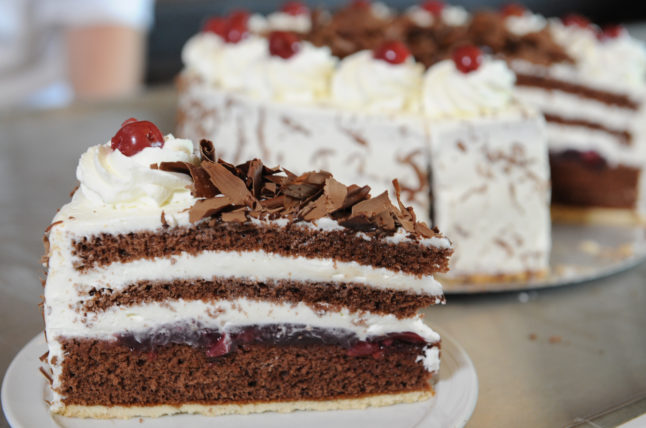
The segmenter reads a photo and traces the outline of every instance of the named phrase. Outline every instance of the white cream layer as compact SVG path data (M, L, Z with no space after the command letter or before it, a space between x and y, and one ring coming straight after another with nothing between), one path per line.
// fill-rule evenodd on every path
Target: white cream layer
M205 328L216 329L225 332L232 331L242 326L276 324L298 324L329 329L342 329L355 333L360 340L375 336L398 332L414 332L430 343L438 341L440 336L423 322L420 315L407 318L398 318L393 315L382 315L365 312L352 312L345 308L338 311L316 311L304 303L278 303L241 298L232 300L210 302L177 300L158 303L150 303L126 307L112 307L106 311L81 314L67 308L55 308L51 316L47 316L47 336L53 338L60 336L73 337L90 337L102 339L113 339L115 334L129 331L135 333L141 333L160 326L187 323L198 324Z
M287 257L262 251L231 252L227 251L206 251L194 256L186 253L178 255L153 259L143 259L125 263L115 263L83 273L74 270L59 273L72 281L81 291L88 291L92 288L110 288L116 291L142 280L169 282L175 280L201 278L208 280L215 277L226 278L238 278L254 281L281 280L364 284L381 289L404 290L438 296L442 295L442 286L431 276L417 276L387 269L361 265L355 262L341 262L330 259L311 259L303 257Z

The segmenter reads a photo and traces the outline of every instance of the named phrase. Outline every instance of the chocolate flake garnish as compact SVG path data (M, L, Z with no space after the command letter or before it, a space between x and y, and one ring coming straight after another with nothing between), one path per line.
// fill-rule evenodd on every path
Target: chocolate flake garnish
M200 199L189 209L189 221L195 222L208 218L218 221L244 223L251 219L287 219L291 222L312 221L325 217L333 218L342 226L355 230L385 234L391 234L401 227L413 238L438 236L439 232L417 221L412 208L404 206L400 198L401 187L397 181L393 181L398 206L393 206L386 191L373 199L370 195L370 187L353 185L347 186L335 180L328 171L307 172L299 176L284 168L267 168L258 158L237 166L214 158L213 144L207 140L201 140L200 145L202 160L199 165L172 162L156 165L159 169L185 173L193 178L193 194Z

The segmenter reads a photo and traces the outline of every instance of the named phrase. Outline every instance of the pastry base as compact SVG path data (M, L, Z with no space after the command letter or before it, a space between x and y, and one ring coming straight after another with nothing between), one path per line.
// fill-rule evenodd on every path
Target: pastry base
M358 398L337 399L337 400L271 402L257 403L207 405L201 404L164 405L148 406L100 406L64 405L51 411L67 417L106 419L126 419L136 417L159 417L169 415L186 413L191 414L199 414L207 416L216 416L236 414L245 414L269 412L286 413L301 410L317 411L363 409L369 407L380 407L403 403L409 403L427 400L434 395L434 391L415 391L392 394L376 395Z
M549 274L549 268L541 271L529 271L505 274L472 274L445 276L436 275L441 280L445 287L445 289L450 291L451 287L451 284L459 284L461 285L470 283L473 284L496 284L515 283L544 278Z
M591 208L575 207L560 205L552 205L551 210L552 221L556 223L585 224L618 225L646 225L646 218L633 209L603 208Z

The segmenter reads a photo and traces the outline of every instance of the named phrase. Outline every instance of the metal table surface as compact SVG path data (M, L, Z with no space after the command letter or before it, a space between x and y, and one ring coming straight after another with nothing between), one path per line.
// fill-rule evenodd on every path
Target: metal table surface
M474 362L480 381L479 400L468 427L551 427L566 426L646 393L646 264L634 269L605 279L572 286L529 292L463 296L449 296L447 305L427 310L427 320L453 336L466 350ZM37 304L40 300L42 269L39 262L42 251L42 233L57 209L69 199L68 194L76 186L75 167L80 155L88 146L108 141L123 120L131 116L154 120L165 134L174 128L174 99L171 87L146 92L136 99L104 104L87 104L54 111L5 113L0 118L0 375L4 374L12 358L28 340L44 328ZM0 426L7 426L5 419L0 417Z

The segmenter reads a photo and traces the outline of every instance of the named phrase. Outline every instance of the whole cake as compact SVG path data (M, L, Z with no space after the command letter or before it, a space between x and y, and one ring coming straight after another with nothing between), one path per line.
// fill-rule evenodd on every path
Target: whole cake
M45 234L47 274L43 307L49 353L41 358L49 364L52 412L75 417L118 418L185 413L217 414L357 408L423 400L432 396L431 378L439 368L440 338L416 313L420 307L444 302L442 288L432 275L446 271L452 248L447 238L424 224L398 199L394 206L385 192L371 198L368 186L345 186L324 170L296 175L285 169L269 168L256 159L234 166L215 157L213 143L203 139L196 151L190 141L162 135L153 123L129 119L108 143L91 147L81 157L76 173L80 183L71 201L60 209Z
M453 43L447 59L434 58L430 64L423 63L419 40L408 40L406 30L438 25L456 31L467 24L469 16L463 9L448 6L434 16L425 7L415 7L399 18L382 5L356 2L330 16L291 6L266 18L236 12L227 17L208 20L203 31L187 42L183 52L185 68L179 77L179 136L195 139L202 135L219 142L215 150L222 156L238 162L258 155L274 163L299 164L302 170L337 167L334 173L344 181L368 183L373 189L395 192L390 180L398 177L403 201L413 206L420 217L430 221L456 240L455 254L452 259L450 275L457 278L484 281L518 279L547 273L550 247L550 181L544 117L520 101L516 95L515 76L503 60L486 55L474 45ZM309 20L310 27L296 23Z

